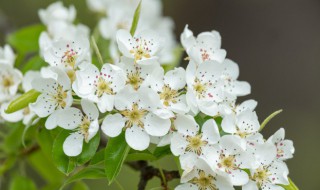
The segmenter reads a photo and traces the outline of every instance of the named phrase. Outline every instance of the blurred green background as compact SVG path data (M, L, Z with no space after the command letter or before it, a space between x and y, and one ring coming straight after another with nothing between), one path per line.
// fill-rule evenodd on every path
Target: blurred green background
M252 94L239 100L253 98L259 102L257 110L260 121L276 110L281 108L285 111L272 121L263 132L266 137L275 132L278 128L283 127L287 130L286 137L293 140L296 150L294 159L288 161L291 177L302 190L320 190L319 178L320 164L320 135L320 34L320 0L203 0L199 1L191 0L164 0L164 14L173 17L176 24L176 33L178 38L185 25L189 23L189 27L196 34L202 31L215 29L221 33L223 41L222 46L228 52L227 57L234 60L239 64L241 72L240 79L250 82L252 87ZM2 46L5 41L5 36L10 32L30 24L39 23L37 12L38 8L44 8L53 1L45 0L0 0L0 41ZM94 14L89 11L84 0L62 1L66 4L74 4L77 9L78 20L91 27L95 26ZM126 189L136 189L138 178L138 173L125 168L119 177L126 180L120 181ZM116 189L116 187L107 187L107 181L87 181L93 189ZM169 169L174 169L168 158L160 164ZM153 181L147 188L156 187L157 181ZM38 177L31 169L30 174L36 178Z

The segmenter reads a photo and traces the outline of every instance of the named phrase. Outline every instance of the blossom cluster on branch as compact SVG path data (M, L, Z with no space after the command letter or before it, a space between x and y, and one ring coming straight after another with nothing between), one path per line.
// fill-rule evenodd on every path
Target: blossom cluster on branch
M251 93L250 83L238 80L239 72L238 64L226 57L226 50L221 48L221 37L218 31L203 32L195 36L187 24L180 37L181 44L187 55L186 61L188 62L186 69L179 66L167 71L165 65L175 60L174 49L179 49L173 34L173 23L171 19L161 16L161 1L151 0L143 1L137 30L132 32L134 10L140 2L121 0L88 0L90 9L107 15L100 20L97 29L103 39L108 41L107 47L110 58L106 64L94 41L90 43L90 29L82 24L73 24L77 13L73 6L65 7L59 2L39 11L40 19L47 29L41 33L39 40L39 55L48 64L37 71L33 70L27 71L24 75L14 67L15 56L10 46L6 45L0 50L0 95L2 119L11 122L23 121L26 126L30 126L45 118L45 128L49 131L58 127L70 131L63 144L63 151L69 157L77 157L84 151L83 147L102 131L109 140L124 134L124 139L131 149L138 151L146 151L152 143L158 147L169 146L173 155L179 157L179 166L182 170L181 183L176 189L223 190L234 189L235 186L241 186L243 190L284 190L283 185L289 185L288 170L285 161L293 157L294 149L292 141L285 139L285 132L282 128L269 138L264 138L260 132L262 128L255 111L257 104L256 100L248 100L238 104L237 98ZM23 109L13 113L6 113L7 108L13 99L33 89L38 93L36 100ZM93 60L93 51L97 54L98 61Z

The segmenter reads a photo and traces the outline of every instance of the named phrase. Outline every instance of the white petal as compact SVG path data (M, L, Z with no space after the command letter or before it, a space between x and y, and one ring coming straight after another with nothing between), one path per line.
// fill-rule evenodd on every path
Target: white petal
M56 116L57 115L55 119L56 119L56 124L61 127L65 129L74 129L80 125L82 121L83 115L81 111L81 110L72 107L64 110L55 111L57 112ZM50 117L52 117L53 113Z
M167 134L168 133L171 126L171 122L170 119L163 119L152 113L149 113L145 118L144 124L144 128L146 132L150 135L155 136L163 136Z
M235 119L233 115L228 115L224 117L222 121L221 126L223 130L224 131L228 133L231 133L232 134L237 132L235 121Z
M7 108L9 104L10 103L3 103L1 106L1 117L5 120L9 122L17 122L23 119L24 115L23 114L23 109L10 114L5 113L5 111Z
M90 125L88 131L88 135L87 140L89 141L96 135L99 130L99 124L97 119L93 121L90 123Z
M36 78L42 77L41 76L39 71L33 71L29 70L31 71L26 72L23 79L22 84L22 86L25 92L26 92L32 89L32 81Z
M45 93L54 93L57 91L55 90L58 84L54 79L48 78L42 78L38 77L40 78L34 78L36 79L32 80L32 88L40 92Z
M83 111L89 118L91 120L97 119L99 116L99 112L97 108L94 103L86 99L81 99L81 104Z
M56 108L56 106L54 102L50 101L51 96L50 96L46 94L42 94L36 99L38 100L34 103L29 104L30 106L31 111L35 112L40 118L46 117L52 113L53 113Z
M126 30L120 29L122 30L118 30L116 36L117 41L119 50L121 51L121 53L127 57L133 58L133 56L130 52L131 49L132 51L132 44L129 43L136 43L132 41L134 40L133 39L129 32Z
M125 125L125 121L127 121L120 115L122 114L117 113L112 115L107 115L103 121L101 128L103 132L107 135L111 137L115 137L119 135L121 133L122 129Z
M256 146L256 150L255 154L257 161L263 165L269 165L276 157L277 151L275 145L271 143L265 142L267 143L261 144L257 144Z
M289 185L288 177L288 173L289 173L287 165L282 161L274 161L270 166L268 169L268 171L272 174L269 176L269 180L274 184L278 184Z
M84 138L82 134L75 132L77 133L72 133L71 135L67 137L63 144L63 149L66 155L69 156L75 156L79 155L82 151L83 144L83 140Z
M141 128L134 125L132 127L127 129L125 133L125 139L129 146L135 150L139 150L140 151L144 150L148 148L150 143L150 136Z
M187 183L179 185L174 189L177 190L198 190L198 187L195 185L191 183Z
M185 138L182 134L178 133L177 133L173 134L173 135L171 139L171 142L170 146L172 153L176 156L182 155L185 151L186 148L188 144Z
M100 97L97 103L98 107L100 111L100 112L105 113L107 111L112 111L114 107L115 96L113 95L103 94L101 98Z
M238 115L237 127L238 126L240 131L245 132L252 133L257 132L260 128L260 126L256 112L253 112L249 110L247 110Z
M257 101L250 99L251 100L247 100L243 102L239 105L236 107L236 111L238 114L242 112L247 110L247 109L251 111L252 111L256 108L257 104Z
M221 147L224 149L226 154L229 155L234 155L239 153L245 150L246 148L246 142L238 136L230 135L226 135L221 137L220 142Z
M238 169L236 170L229 171L232 173L229 174L231 181L232 184L236 186L240 186L245 184L249 181L249 177L247 173L244 171Z
M174 125L178 132L185 135L191 135L193 136L197 134L199 130L199 126L191 115L184 115L178 114L175 120L174 121Z
M265 184L263 185L262 185L261 189L264 190L286 190L282 187L274 184Z
M259 189L256 183L255 182L250 180L247 184L243 185L242 190L259 190Z
M180 67L178 68L174 68L176 69L167 72L164 77L164 83L168 84L169 85L171 89L178 90L179 90L185 87L186 83L185 76L186 78L186 73L184 69Z
M202 129L203 139L206 139L210 144L214 144L218 142L220 139L220 135L218 127L214 119L209 119L203 124Z

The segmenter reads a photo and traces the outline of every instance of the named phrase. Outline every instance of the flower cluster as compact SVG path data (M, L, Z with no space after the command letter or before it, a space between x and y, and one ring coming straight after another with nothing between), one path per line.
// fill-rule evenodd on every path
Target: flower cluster
M238 63L226 58L226 51L221 48L221 36L217 31L203 32L195 37L187 25L180 37L181 43L188 56L188 64L186 68L178 67L167 71L160 65L171 61L176 43L172 38L172 21L162 16L159 1L153 0L143 2L141 17L135 36L129 33L133 12L139 1L111 1L89 0L88 4L95 11L106 13L106 17L100 20L99 29L103 38L110 40L110 50L113 54L113 63L106 63L102 65L92 64L89 36L90 31L86 26L73 24L76 13L74 7L66 8L60 3L51 4L46 10L39 10L40 19L47 28L39 37L40 54L48 65L39 71L29 71L23 76L13 65L15 56L9 45L0 50L0 90L1 116L8 121L15 122L22 119L26 125L31 125L35 118L46 118L45 127L50 130L59 127L70 131L70 135L64 140L63 147L65 154L71 157L79 155L82 151L84 143L88 143L101 130L110 139L124 133L127 144L134 150L141 151L148 149L151 143L160 146L169 146L173 155L178 156L182 170L181 183L176 189L223 190L234 189L234 186L241 186L243 190L279 190L283 189L280 185L288 185L288 169L284 161L292 157L294 152L292 141L284 139L284 129L281 129L268 139L264 139L260 131L261 127L255 109L257 102L253 100L247 100L240 104L236 103L237 97L248 95L252 91L248 82L238 81L239 71ZM14 96L18 96L18 86L22 83L22 92L34 89L40 93L37 100L24 109L9 115L4 111Z

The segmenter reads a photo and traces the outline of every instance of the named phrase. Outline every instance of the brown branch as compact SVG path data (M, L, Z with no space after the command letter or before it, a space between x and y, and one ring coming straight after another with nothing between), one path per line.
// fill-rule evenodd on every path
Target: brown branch
M178 171L172 171L162 170L163 176L162 178L161 170L152 166L151 165L150 167L146 161L138 161L136 162L130 162L126 164L135 170L140 171L140 180L138 186L138 190L145 190L146 187L149 180L150 180L154 177L158 177L161 181L161 186L162 186L164 190L168 190L167 182L172 180L180 178L180 175Z

